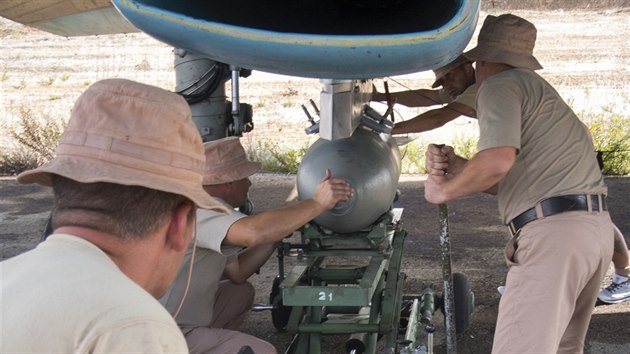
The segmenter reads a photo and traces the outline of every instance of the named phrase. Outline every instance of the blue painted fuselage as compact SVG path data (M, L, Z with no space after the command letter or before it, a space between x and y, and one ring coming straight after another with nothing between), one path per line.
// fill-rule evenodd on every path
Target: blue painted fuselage
M480 0L279 0L181 1L136 0L113 0L114 5L136 27L159 40L176 47L188 50L217 61L249 69L294 76L333 79L366 79L424 71L444 65L452 60L463 51L473 34L478 18Z

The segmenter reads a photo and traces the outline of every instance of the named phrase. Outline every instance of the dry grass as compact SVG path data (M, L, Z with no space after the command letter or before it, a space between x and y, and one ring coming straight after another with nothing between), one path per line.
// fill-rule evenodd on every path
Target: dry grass
M68 117L74 101L88 85L100 79L114 77L123 77L173 90L175 84L172 48L143 34L115 35L69 38L60 37L16 24L0 17L0 36L3 46L0 56L0 120L6 125L17 124L19 115L14 114L21 107L27 107L38 116L47 116L62 120ZM512 6L509 11L526 18L537 25L539 31L535 54L545 68L540 71L558 90L563 97L582 115L599 114L604 108L622 116L630 116L630 70L630 52L626 44L630 31L628 1L611 1L593 3L581 0L570 2L539 0L519 2L503 0L494 2L483 0L480 24L486 15L507 12L503 7ZM312 99L318 103L321 86L318 80L254 72L249 78L240 81L241 101L253 105L255 129L242 140L251 150L267 141L272 141L283 147L298 149L317 138L305 135L303 129L309 125L300 106ZM417 144L436 141L449 142L459 137L464 139L476 133L476 122L465 118L459 118L441 129L420 135ZM433 77L431 71L387 78L391 91L429 86ZM554 9L560 3L576 5L580 10L531 11L515 9L523 3L533 6ZM398 119L411 118L423 110L398 107ZM0 146L5 149L12 146L6 133L0 135ZM602 6L611 4L626 5L623 9L607 9ZM471 42L470 47L476 44L476 35ZM376 79L376 86L382 85L381 79Z

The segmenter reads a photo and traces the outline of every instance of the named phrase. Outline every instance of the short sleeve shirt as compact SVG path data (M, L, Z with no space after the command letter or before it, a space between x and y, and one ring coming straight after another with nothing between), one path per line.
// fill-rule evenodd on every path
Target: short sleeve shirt
M227 214L211 210L197 209L197 238L190 282L188 282L188 277L191 270L191 261L193 253L192 243L187 251L180 269L172 286L160 300L160 301L173 316L182 303L181 308L176 318L177 324L183 329L202 326L209 326L213 318L213 311L216 294L226 263L234 259L242 247L222 245L224 240L231 226L238 220L247 216L237 211ZM182 300L187 287L188 289L183 304ZM230 208L227 204L218 198L216 198Z
M463 92L452 101L459 103L476 110L476 102L479 85L475 83L467 88L467 89Z
M518 152L515 164L499 184L498 197L499 211L503 222L507 224L515 217L544 199L555 196L573 194L607 194L607 189L595 158L593 142L583 124L550 84L533 71L524 69L512 69L489 77L480 86L477 98L477 112L480 130L479 151L499 147L513 146Z
M98 247L82 238L67 234L53 234L34 249L0 263L0 318L0 353L188 353L186 341L171 315L147 292L120 271L119 267Z

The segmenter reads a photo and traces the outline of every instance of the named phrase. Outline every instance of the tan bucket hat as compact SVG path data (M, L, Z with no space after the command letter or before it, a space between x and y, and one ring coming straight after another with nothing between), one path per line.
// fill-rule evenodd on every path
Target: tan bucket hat
M435 76L435 80L432 85L432 89L442 85L442 78L446 75L452 70L464 64L473 62L471 60L460 54L456 59L449 63L439 68L433 70Z
M47 186L52 184L52 174L60 175L82 183L107 182L124 185L134 185L185 196L202 208L228 212L226 207L205 192L201 183L205 158L201 138L192 120L189 106L181 96L159 88L123 79L108 79L94 83L76 101L66 128L62 135L54 158L49 162L35 169L21 173L17 178L18 183L37 183Z
M203 177L203 185L214 185L236 181L250 176L257 172L261 169L261 164L257 162L253 162L248 160L244 149L238 137L229 137L204 143L206 162Z
M464 54L468 58L475 61L480 60L496 63L501 63L510 65L514 67L534 70L543 69L538 61L533 55L533 50L537 35L537 31L534 25L526 20L512 14L504 14L499 16L488 15L484 21L479 33L477 46Z

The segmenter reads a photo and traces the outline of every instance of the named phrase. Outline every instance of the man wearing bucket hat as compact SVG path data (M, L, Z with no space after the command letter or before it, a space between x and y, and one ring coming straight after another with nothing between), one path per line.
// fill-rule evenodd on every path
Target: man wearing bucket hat
M284 208L272 210L249 216L236 211L229 215L201 209L197 214L197 224L198 238L197 247L189 251L173 285L161 301L174 316L186 337L191 353L235 353L245 344L258 354L276 353L276 349L271 344L252 336L238 331L251 307L254 297L254 288L246 280L266 262L275 249L276 243L323 212L334 207L338 202L348 200L352 195L352 189L343 179L331 178L329 171L322 171L323 178L313 197ZM245 151L238 138L230 137L205 143L206 164L203 180L204 188L208 194L222 201L227 207L235 208L245 204L251 183L249 177L261 168L261 164L247 160Z
M441 104L445 106L425 112L411 119L395 123L391 134L419 133L437 128L462 115L475 118L475 100L478 87L475 83L475 73L471 60L461 55L453 61L441 67L434 70L435 78L432 88L443 86L440 90L421 89L396 92L390 94L390 98L397 103L410 107L423 107ZM372 101L387 101L386 95L373 89Z
M172 92L126 80L113 79L95 82L77 100L66 128L62 134L55 158L41 167L23 173L16 179L21 183L36 183L53 187L53 221L54 233L34 249L0 263L2 304L1 309L3 326L0 335L0 352L143 352L148 353L187 352L186 342L173 319L157 300L172 283L193 234L195 207L210 208L217 212L228 212L226 208L204 192L201 185L204 162L203 146L186 101Z
M614 227L606 210L605 196L607 189L597 164L592 141L585 126L551 86L533 71L541 68L533 53L537 30L530 22L509 13L499 16L487 16L480 31L477 46L464 55L476 62L476 78L480 85L477 98L477 112L480 128L478 151L469 161L455 155L453 148L430 145L427 149L427 167L430 174L425 184L425 198L432 203L442 203L478 192L497 193L500 216L513 235L506 247L506 259L509 268L504 294L501 298L492 353L582 353L586 332L600 284L612 256Z
M438 128L462 114L476 119L476 95L479 87L475 82L475 73L472 67L472 61L461 54L456 60L434 71L436 78L432 86L434 88L441 85L451 93L455 95L458 90L464 90L456 99L444 107L428 111L419 115L412 119L396 123L391 134L418 133ZM611 284L599 292L598 299L605 303L612 304L630 301L630 257L624 237L619 229L615 226L615 234L614 251L612 260L615 270ZM436 103L445 103L449 101L442 101L443 96L447 100L451 96L440 94L445 90L427 90L422 89L391 93L392 97L396 98L398 103L404 102L408 106L417 106L430 105ZM373 100L377 101L386 100L385 95L376 91ZM603 166L602 161L598 160L600 171ZM505 287L501 287L501 293Z

